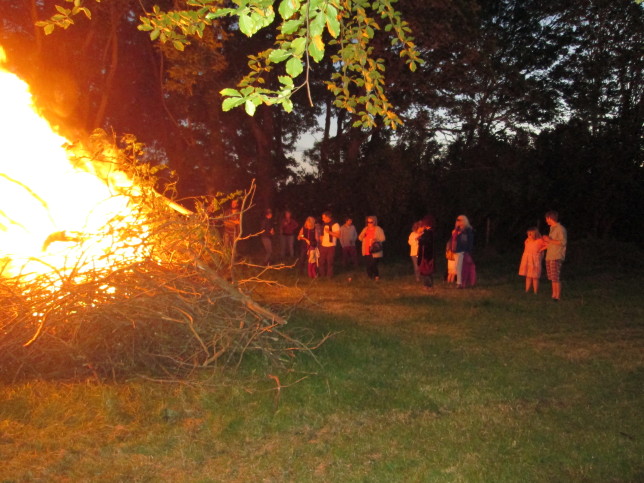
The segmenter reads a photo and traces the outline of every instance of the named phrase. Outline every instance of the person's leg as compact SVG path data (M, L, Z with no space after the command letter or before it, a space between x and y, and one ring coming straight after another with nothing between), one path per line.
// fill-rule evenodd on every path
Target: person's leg
M456 278L457 286L461 287L462 285L462 270L463 266L464 252L459 252L461 253L456 253L454 254L456 263Z
M530 277L526 276L525 281L525 292L527 293L529 292L531 287L531 283L532 279Z
M423 277L423 285L427 288L432 288L433 286L433 275L430 274Z
M343 246L342 249L342 264L345 268L348 266L349 262L349 258L350 254L349 253L349 248L351 248L347 246Z
M380 259L381 258L378 258L372 257L373 263L373 272L374 278L375 280L379 280L380 276L378 266Z
M373 257L370 255L364 255L365 264L366 268L366 272L369 278L373 278L374 277L373 272Z
M300 274L303 275L307 273L308 259L309 258L308 253L308 246L303 241L302 244L299 248L300 252L299 258L297 262Z
M326 260L327 256L326 247L319 246L318 249L319 249L318 270L320 276L322 277L326 275Z
M314 263L310 263L307 261L308 272L308 276L311 278L316 278L318 274L318 268L316 264Z
M546 266L548 278L551 282L552 286L552 299L558 301L560 297L561 293L560 275L561 265L561 260L546 260Z
M334 273L334 261L336 249L336 246L331 247L327 247L328 252L327 259L327 265L326 269L328 278L329 277L333 277Z
M265 265L269 265L271 261L272 253L272 242L270 238L266 237L262 237L262 243L265 251L264 264Z
M294 256L294 239L295 241L294 235L289 235L286 237L287 247L287 253L291 260Z
M358 259L357 250L355 245L354 245L350 247L350 258L354 268L358 268Z
M539 283L539 279L537 278L533 278L532 281L533 290L536 295L538 293Z
M420 281L420 276L419 267L417 262L419 257L415 256L410 256L413 266L414 274L416 281Z

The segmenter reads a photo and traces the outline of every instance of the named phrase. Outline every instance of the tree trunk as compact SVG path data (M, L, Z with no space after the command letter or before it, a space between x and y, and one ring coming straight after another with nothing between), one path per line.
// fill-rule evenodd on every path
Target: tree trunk
M100 127L104 119L113 85L113 83L116 73L119 59L118 52L119 43L118 40L118 27L120 19L118 12L113 3L110 3L110 38L105 50L110 49L111 53L111 57L100 102L90 130L94 128Z
M328 171L329 167L329 152L330 134L330 130L332 111L332 105L331 98L328 98L326 102L325 111L325 116L323 138L320 144L320 159L318 168L319 172L319 177L323 178Z
M259 106L254 116L249 117L250 126L254 137L256 149L257 177L257 202L262 209L271 207L274 199L274 180L273 157L274 124L269 106Z

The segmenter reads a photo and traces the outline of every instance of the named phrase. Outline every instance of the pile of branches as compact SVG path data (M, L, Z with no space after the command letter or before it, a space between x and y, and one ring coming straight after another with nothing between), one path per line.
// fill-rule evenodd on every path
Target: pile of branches
M227 198L203 200L189 211L152 189L156 179L147 167L125 161L119 160L119 169L127 170L141 188L133 199L139 220L124 227L106 226L104 233L88 234L70 239L63 237L54 243L91 243L95 237L110 236L120 248L130 242L134 253L130 258L119 259L116 251L104 255L110 260L109 269L97 269L92 261L78 260L71 271L54 270L29 280L24 275L0 279L0 378L13 380L18 377L85 377L92 375L117 378L135 373L175 378L185 376L200 368L227 367L238 364L247 351L257 351L276 362L298 350L307 350L307 346L285 334L280 328L287 322L283 315L256 302L252 296L253 287L264 282L252 272L253 267L235 262L235 245L225 246L217 229L213 229L213 221L224 222L225 215L221 207ZM253 186L243 196L241 215L252 205Z

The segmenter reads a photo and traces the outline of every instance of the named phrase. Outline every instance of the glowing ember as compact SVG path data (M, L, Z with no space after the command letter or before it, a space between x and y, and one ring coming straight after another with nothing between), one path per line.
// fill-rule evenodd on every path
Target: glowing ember
M78 159L89 159L76 147L74 165L70 161L69 141L56 133L45 119L38 114L27 84L11 73L2 68L2 49L0 49L0 177L0 273L4 276L22 276L28 278L41 274L55 272L60 278L106 267L121 261L141 257L139 242L135 239L121 240L115 235L119 224L140 223L140 216L126 192L133 190L132 184L122 172L114 170L112 166L88 166L89 161L83 161L83 170L79 166ZM112 168L110 173L104 173L105 168Z

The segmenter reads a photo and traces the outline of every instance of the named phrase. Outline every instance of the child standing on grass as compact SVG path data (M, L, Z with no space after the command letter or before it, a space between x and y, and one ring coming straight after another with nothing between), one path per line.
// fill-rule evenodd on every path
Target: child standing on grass
M532 287L535 294L537 294L542 270L543 253L546 248L546 244L541 235L535 226L527 230L527 237L524 243L524 251L521 260L519 270L519 276L526 276L525 287L525 292L528 293Z
M454 254L451 250L451 241L448 241L446 247L447 272L447 276L446 280L448 284L456 283L456 275L457 277L456 268L456 262Z

